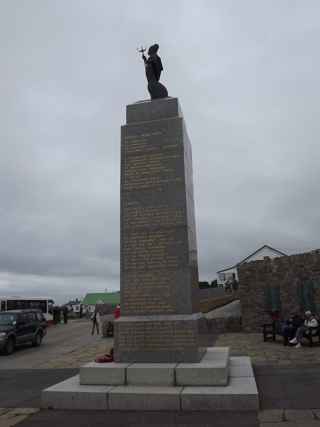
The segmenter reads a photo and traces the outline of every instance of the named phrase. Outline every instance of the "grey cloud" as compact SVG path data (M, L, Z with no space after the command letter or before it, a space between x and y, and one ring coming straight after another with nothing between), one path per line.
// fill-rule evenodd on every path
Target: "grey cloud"
M319 4L317 0L305 2L281 1L166 2L160 6L156 1L119 1L115 4L98 1L65 1L33 0L20 4L8 0L3 2L0 20L0 92L1 139L0 152L0 293L45 293L61 299L80 295L89 290L119 289L119 220L120 126L125 122L125 105L147 97L143 68L136 50L137 45L159 42L165 70L163 78L171 96L179 96L193 147L194 173L200 278L212 280L217 270L234 263L265 243L291 253L319 247L318 228L319 139L320 129L318 117L320 61L318 51L320 37Z

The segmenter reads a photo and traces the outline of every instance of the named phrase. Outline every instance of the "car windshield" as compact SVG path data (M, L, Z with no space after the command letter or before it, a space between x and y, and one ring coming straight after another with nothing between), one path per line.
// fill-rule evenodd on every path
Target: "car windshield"
M4 313L0 313L0 325L12 325L15 320L16 320L15 315Z

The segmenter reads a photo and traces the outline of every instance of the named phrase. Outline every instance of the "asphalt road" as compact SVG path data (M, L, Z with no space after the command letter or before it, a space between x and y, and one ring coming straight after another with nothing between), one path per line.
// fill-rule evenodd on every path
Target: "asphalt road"
M39 408L41 405L41 391L45 388L62 381L78 373L78 369L51 369L43 370L39 369L27 370L4 370L0 369L0 407L4 408L11 407L18 407L22 408L27 407Z
M257 414L244 412L238 413L203 413L145 412L140 413L134 412L68 411L57 411L43 410L20 423L18 427L44 426L49 427L58 425L71 427L110 426L139 426L143 425L158 426L195 426L199 427L206 426L227 427L235 426L258 427ZM320 364L311 366L284 367L272 366L254 366L260 396L260 409L306 409L319 407L320 375ZM0 370L0 397L1 407L29 407L40 408L41 390L78 373L76 369L20 370Z
M260 396L260 403L261 409L278 409L282 408L291 409L300 409L319 408L320 376L320 363L319 365L307 366L299 365L295 367L259 366L254 366L255 374ZM0 370L0 407L31 407L40 408L40 401L41 391L45 388L64 380L78 373L77 369L43 369L29 370Z
M256 414L243 412L239 413L207 412L194 412L186 413L164 412L116 412L88 411L41 411L19 424L19 427L58 427L56 426L67 427L139 427L143 426L162 427L247 427L259 427L259 425Z
M301 409L320 408L320 402L319 398L320 390L320 363L312 365L304 365L300 364L295 366L286 367L274 366L254 366L255 374L260 396L260 403L261 409L279 409L283 408L290 409Z
M85 321L78 321L50 328L42 346L38 348L26 347L19 350L11 356L0 356L0 407L9 408L39 408L41 404L41 390L77 374L78 369L41 369L47 360L78 353L89 347L97 346L102 340L100 336L90 336L90 323ZM235 426L258 427L259 424L255 413L204 413L144 412L140 413L136 412L72 411L58 411L42 410L19 423L19 427L66 426L88 427L111 426L193 426L202 427L206 426L227 427ZM260 395L260 403L261 409L300 409L319 408L320 374L320 363L316 365L301 365L286 367L266 365L254 367ZM210 335L200 335L204 345L213 345L214 337Z
M134 412L74 411L43 410L19 423L19 427L54 427L58 426L79 427L120 426L132 427L145 426L162 427L185 426L206 427L210 426L221 427L258 427L257 414L249 412L233 413L192 412L188 413L166 412ZM0 397L1 407L20 408L39 408L41 404L41 391L45 388L76 374L77 369L51 369L43 370L39 369L27 370L0 370Z

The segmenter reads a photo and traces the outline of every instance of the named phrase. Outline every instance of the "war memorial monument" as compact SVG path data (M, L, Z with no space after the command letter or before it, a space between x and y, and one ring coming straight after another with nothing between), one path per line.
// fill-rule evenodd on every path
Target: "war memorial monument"
M145 49L141 49L151 99L128 105L126 111L126 123L121 129L121 191L120 269L121 317L115 321L114 356L115 362L105 364L92 362L81 367L78 375L43 391L42 402L44 407L63 409L137 410L209 411L258 410L258 393L249 357L229 357L229 348L219 347L202 348L199 344L198 322L200 318L196 234L191 146L178 99L168 96L167 90L159 81L163 67L158 53L159 45L152 45L148 51L148 59L144 53Z

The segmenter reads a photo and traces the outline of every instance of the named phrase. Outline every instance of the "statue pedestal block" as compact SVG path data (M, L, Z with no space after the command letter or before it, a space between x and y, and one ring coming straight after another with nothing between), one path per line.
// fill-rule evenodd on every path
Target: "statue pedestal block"
M198 347L198 320L200 316L197 313L192 315L165 315L143 316L128 316L122 317L115 322L115 334L118 336L116 350L120 357L120 361L133 362L196 362L200 360L205 350Z

